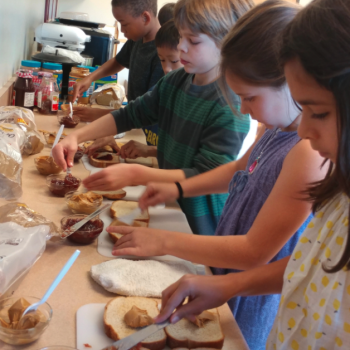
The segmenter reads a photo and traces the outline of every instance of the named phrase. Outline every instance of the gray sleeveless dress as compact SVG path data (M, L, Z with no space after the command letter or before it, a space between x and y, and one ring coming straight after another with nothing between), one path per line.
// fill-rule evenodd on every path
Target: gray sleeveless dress
M246 170L236 172L231 181L229 188L229 195L216 231L216 236L243 235L248 232L260 210L268 197L280 173L285 158L288 153L300 140L296 132L283 132L275 129L266 131L255 147L250 156ZM270 295L268 296L238 297L231 299L228 303L243 334L251 350L263 350L276 315L281 295ZM273 259L271 261L279 260L291 254L301 234L312 217L312 214L307 220ZM229 269L211 268L214 274L225 274L238 271ZM258 164L254 167L254 163L261 154ZM255 168L253 172L249 175L249 169Z

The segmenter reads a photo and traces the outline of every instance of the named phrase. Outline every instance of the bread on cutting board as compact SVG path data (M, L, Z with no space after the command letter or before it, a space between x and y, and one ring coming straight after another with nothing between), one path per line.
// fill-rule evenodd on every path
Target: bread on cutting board
M161 300L141 297L124 297L120 296L113 299L105 305L104 318L104 326L106 335L114 340L120 340L138 331L141 328L134 328L127 326L124 320L124 316L134 306L138 307L139 309L146 310L149 316L153 318L159 314L158 305ZM152 350L162 350L166 344L166 335L164 330L160 330L141 342L141 345L146 348Z
M167 343L172 349L181 347L191 349L196 349L201 347L207 348L222 349L224 341L224 335L221 328L219 315L217 309L207 310L213 315L213 320L206 322L203 327L199 327L185 318L175 324L171 324L164 329L167 335Z
M138 207L138 202L133 201L129 201L119 200L120 201L115 201L112 205L110 209L110 214L112 218L118 218L129 214ZM136 220L134 221L141 221L146 222L148 223L150 218L148 210L146 210L134 219Z
M124 190L120 189L121 190L113 191L93 191L94 193L102 195L103 197L108 199L115 200L121 199L125 197L127 193Z
M117 219L116 219L108 226L118 226L137 227L148 227L148 223L146 222L134 220L134 221L132 225L125 224L127 223L122 222ZM112 232L108 232L109 236L115 244L123 235L121 234Z

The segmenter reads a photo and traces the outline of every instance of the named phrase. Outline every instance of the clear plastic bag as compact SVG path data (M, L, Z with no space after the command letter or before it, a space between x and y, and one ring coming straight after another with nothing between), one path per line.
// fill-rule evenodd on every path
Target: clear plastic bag
M125 91L124 87L120 85L115 83L106 84L100 87L94 91L90 98L90 102L93 106L95 104L105 106L110 108L117 109L121 108L123 101L125 97Z
M0 207L0 297L14 285L34 264L41 256L46 247L46 240L58 234L58 228L49 220L29 208L25 204L19 203L10 203Z

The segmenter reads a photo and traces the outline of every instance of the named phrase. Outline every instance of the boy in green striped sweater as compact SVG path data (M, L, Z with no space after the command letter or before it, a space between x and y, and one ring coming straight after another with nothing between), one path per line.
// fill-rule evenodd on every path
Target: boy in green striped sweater
M120 164L109 167L85 179L83 183L88 190L114 190L130 185L144 185L151 181L177 182L215 168L236 159L249 128L249 116L235 114L223 97L218 86L219 72L220 44L223 38L241 15L254 6L252 0L179 0L175 7L175 21L180 33L180 42L178 47L184 68L170 73L160 80L153 90L131 102L126 108L115 111L72 133L59 143L53 151L54 160L64 169L73 165L73 159L78 143L115 134L148 125L159 123L158 157L159 169L149 168L135 164ZM213 235L228 194L216 194L212 195L181 199L179 203L187 218L193 232L198 234ZM240 99L232 93L229 100L239 111Z

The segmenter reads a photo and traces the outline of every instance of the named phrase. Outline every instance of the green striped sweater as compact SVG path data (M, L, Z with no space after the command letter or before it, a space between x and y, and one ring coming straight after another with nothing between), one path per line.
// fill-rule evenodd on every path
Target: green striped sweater
M161 169L182 169L188 178L215 168L236 159L245 137L249 130L249 117L243 115L235 116L220 92L217 81L206 86L197 86L192 83L194 75L185 73L184 69L179 69L168 74L159 81L153 90L131 102L126 108L112 112L117 126L118 132L122 132L158 123L159 130L158 151L158 161ZM213 235L228 194L216 194L179 200L180 205L187 218L193 232L204 235ZM232 102L239 111L240 103L239 98L232 94Z

